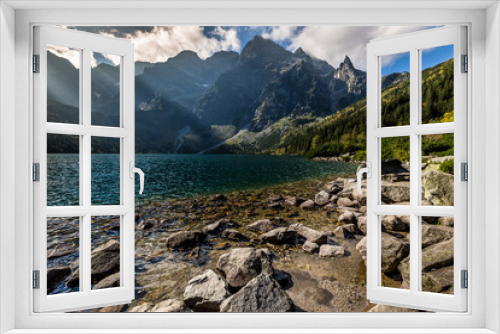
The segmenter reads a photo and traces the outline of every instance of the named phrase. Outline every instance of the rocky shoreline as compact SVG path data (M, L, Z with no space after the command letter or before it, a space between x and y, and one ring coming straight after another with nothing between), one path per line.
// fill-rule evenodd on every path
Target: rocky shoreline
M131 304L106 307L86 312L363 312L409 312L413 310L370 304L366 299L366 194L357 194L355 178L340 177L330 180L306 181L259 190L216 195L211 197L172 201L136 207L136 298ZM423 263L423 287L425 291L453 293L453 218L424 217L422 229ZM409 289L409 218L404 216L382 216L382 286ZM118 236L112 233L117 224L111 219L103 219L101 227L110 237L92 251L92 279L95 289L119 286L119 261L113 260L119 252ZM409 172L405 165L397 161L389 161L383 169L382 198L386 204L409 204ZM78 281L78 271L70 264L66 266L55 266L49 270L51 288L64 286L75 288ZM443 194L440 190L425 188L423 193L429 205L453 201L449 194ZM72 247L60 240L48 253L58 255L55 259L70 256ZM448 175L434 170L428 170L423 174L440 181L449 180Z

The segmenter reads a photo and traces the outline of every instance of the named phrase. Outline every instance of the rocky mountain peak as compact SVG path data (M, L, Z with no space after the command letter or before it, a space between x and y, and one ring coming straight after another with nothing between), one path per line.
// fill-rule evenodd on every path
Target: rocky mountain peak
M339 69L345 68L346 69L355 69L348 55L345 55L344 61L339 65Z
M309 57L309 56L300 46L299 48L295 50L294 55L298 57L303 58Z
M293 58L293 54L269 39L266 39L261 36L256 35L245 45L241 52L239 60L240 63L246 63L250 61L257 61L261 63L278 63L283 62L289 60Z

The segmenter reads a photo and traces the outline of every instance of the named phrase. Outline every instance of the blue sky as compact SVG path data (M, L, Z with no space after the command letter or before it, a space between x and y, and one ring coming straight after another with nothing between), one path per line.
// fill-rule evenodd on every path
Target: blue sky
M427 49L422 50L422 68L423 70L427 69L452 58L454 50L453 45L448 45ZM382 67L381 71L382 76L392 73L405 71L409 72L410 61L409 58L409 53L403 53L398 55L390 56L385 56L391 58L386 64L383 56L382 60Z

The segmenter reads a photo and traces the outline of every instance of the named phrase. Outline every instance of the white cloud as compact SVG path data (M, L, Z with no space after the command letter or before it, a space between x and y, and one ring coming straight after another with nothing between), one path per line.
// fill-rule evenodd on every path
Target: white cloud
M138 31L132 34L126 34L125 38L131 40L135 46L135 60L147 62L163 62L184 50L190 50L196 52L200 58L207 58L217 51L228 50L238 51L240 47L240 41L235 28L226 29L218 27L211 33L217 36L209 37L203 33L203 27L195 26L176 26L174 27L154 27L151 32L146 32Z
M80 64L80 50L75 49L71 49L66 47L51 45L47 45L47 50L60 57L66 58L75 68L79 68Z
M125 39L131 40L135 46L135 61L152 62L150 63L163 62L184 50L190 50L195 52L203 59L209 57L214 53L218 51L238 51L241 45L235 28L227 28L217 27L211 32L211 36L206 36L203 31L203 27L195 26L176 26L174 27L155 27L149 32L139 30L133 33L123 34ZM56 46L53 46L50 51L61 57L67 58L75 67L79 68L79 60L78 51ZM104 57L116 65L120 63L120 57L115 55L103 54ZM92 53L91 64L93 68L97 65L97 61ZM101 35L115 37L111 32L100 32Z
M306 52L313 56L325 60L333 66L337 68L344 58L346 54L349 56L354 66L359 69L366 70L366 45L370 40L412 32L429 28L427 27L405 26L382 26L378 27L368 26L316 26L312 27L306 27L294 36L290 37L291 44L290 48L292 51L301 46ZM386 62L394 61L397 57L386 57Z
M292 38L298 28L299 27L287 26L276 26L278 27L273 27L270 33L264 32L262 35L262 37L274 40L275 41L284 41L288 39L288 40Z

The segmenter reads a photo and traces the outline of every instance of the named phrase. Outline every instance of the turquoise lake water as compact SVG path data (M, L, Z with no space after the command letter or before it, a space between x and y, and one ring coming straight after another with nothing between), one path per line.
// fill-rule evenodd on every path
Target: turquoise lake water
M240 190L261 188L286 183L356 172L356 165L345 163L330 163L310 161L303 157L291 156L215 155L175 154L136 154L136 165L146 173L144 195L136 195L136 202L164 200L222 193ZM48 187L47 191L48 205L79 205L79 158L77 154L48 154ZM119 154L92 154L92 204L97 205L119 204L120 185L119 172ZM138 194L138 177L136 177L136 194Z

